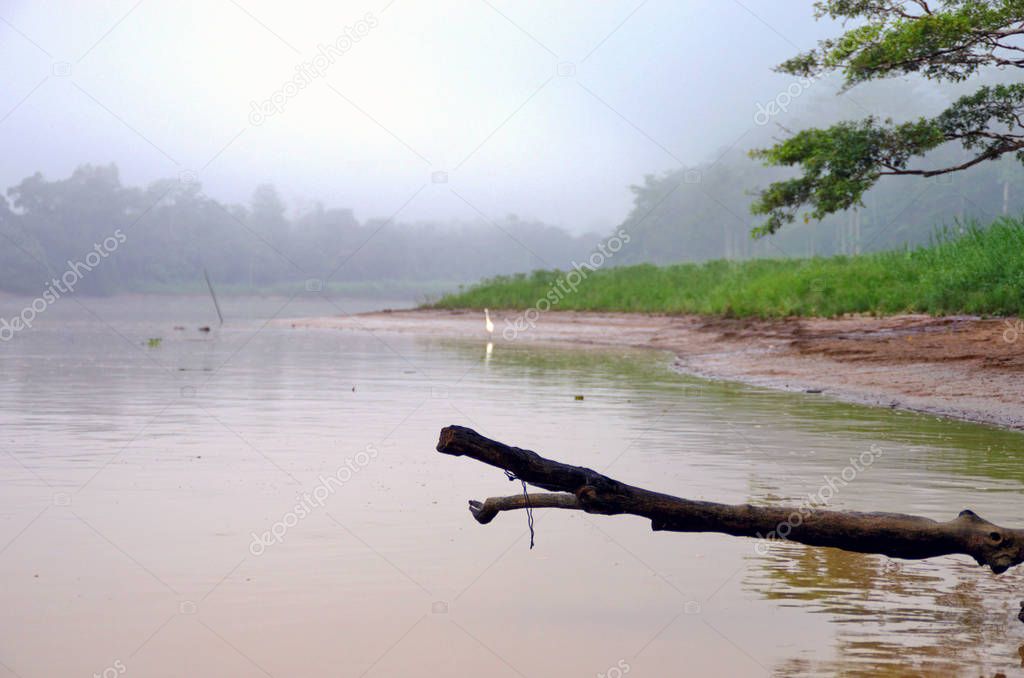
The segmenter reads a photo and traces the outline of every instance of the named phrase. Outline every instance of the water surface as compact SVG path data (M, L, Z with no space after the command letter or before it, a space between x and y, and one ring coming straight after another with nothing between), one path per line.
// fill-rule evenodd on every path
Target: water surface
M433 452L440 427L454 422L563 461L590 466L633 484L709 501L799 503L869 449L882 450L874 462L832 496L832 508L910 512L946 521L967 506L994 522L1018 526L1024 478L1021 435L932 417L830 403L822 398L689 380L669 371L670 357L649 353L496 346L488 355L482 337L447 340L278 326L267 319L363 311L373 305L306 295L294 299L225 299L228 324L205 334L196 328L214 319L203 298L64 299L0 349L0 576L5 584L0 616L0 676L110 675L169 676L568 676L619 675L643 676L990 675L1019 671L1024 628L1015 618L1023 580L1014 570L997 578L964 556L917 562L785 544L759 550L757 541L724 536L653 533L644 519L537 511L536 548L530 551L525 514L504 514L486 527L472 522L465 501L521 491L498 470ZM24 300L0 300L3 317L19 312Z

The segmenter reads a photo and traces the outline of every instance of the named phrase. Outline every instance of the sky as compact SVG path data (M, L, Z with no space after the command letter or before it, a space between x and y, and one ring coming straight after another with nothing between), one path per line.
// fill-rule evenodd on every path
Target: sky
M142 185L159 178L197 179L212 198L246 203L258 183L274 183L294 210L319 201L330 207L352 207L358 219L393 218L400 221L501 219L510 213L579 231L606 231L626 217L633 199L628 187L647 175L706 160L724 148L742 144L759 108L785 90L794 78L772 72L771 67L837 30L814 19L810 0L543 0L375 0L371 1L143 0L73 2L4 0L0 5L0 59L5 63L0 90L0 186L7 187L38 171L51 179L67 176L80 163L117 163L125 184Z

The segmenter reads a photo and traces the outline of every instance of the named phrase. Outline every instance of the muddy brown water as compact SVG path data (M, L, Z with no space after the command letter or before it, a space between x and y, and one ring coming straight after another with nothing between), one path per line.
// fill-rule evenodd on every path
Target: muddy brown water
M393 334L291 329L265 323L268 318L357 312L373 305L303 295L295 299L227 299L227 326L202 334L213 313L203 297L62 300L0 348L0 676L463 676L629 676L1010 675L1020 671L1024 626L1015 618L1024 589L1017 571L996 577L961 556L917 562L716 535L655 534L643 519L537 511L535 549L529 551L525 515L503 515L486 527L472 522L465 501L519 491L500 471L432 451L441 426L459 422L495 438L654 489L714 501L798 503L830 486L832 508L908 512L945 520L966 506L1000 524L1021 525L1024 436L992 428L829 402L822 398L682 378L669 370L671 358L655 353L496 346L489 354L481 337L452 340ZM3 318L19 312L25 301L6 297L0 303ZM851 458L872 460L851 474Z

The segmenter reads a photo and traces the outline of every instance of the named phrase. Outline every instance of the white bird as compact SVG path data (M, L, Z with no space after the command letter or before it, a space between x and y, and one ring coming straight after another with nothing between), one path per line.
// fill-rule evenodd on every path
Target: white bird
M493 323L490 318L488 309L486 308L484 309L485 315L485 329L489 335L493 333L495 328Z

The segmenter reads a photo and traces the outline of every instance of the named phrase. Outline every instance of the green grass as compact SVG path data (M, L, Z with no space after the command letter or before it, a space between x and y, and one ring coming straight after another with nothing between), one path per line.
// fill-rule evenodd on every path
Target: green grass
M554 310L610 311L772 317L799 316L835 316L848 313L890 314L912 312L938 314L1021 315L1024 310L1024 220L1004 218L983 229L972 226L956 237L947 232L937 236L932 246L910 250L890 251L862 255L789 259L764 259L736 262L722 260L666 266L641 265L590 270L575 291L561 292L558 283L565 287L566 272L546 271L492 278L457 293L442 296L434 308L547 309L546 297Z

